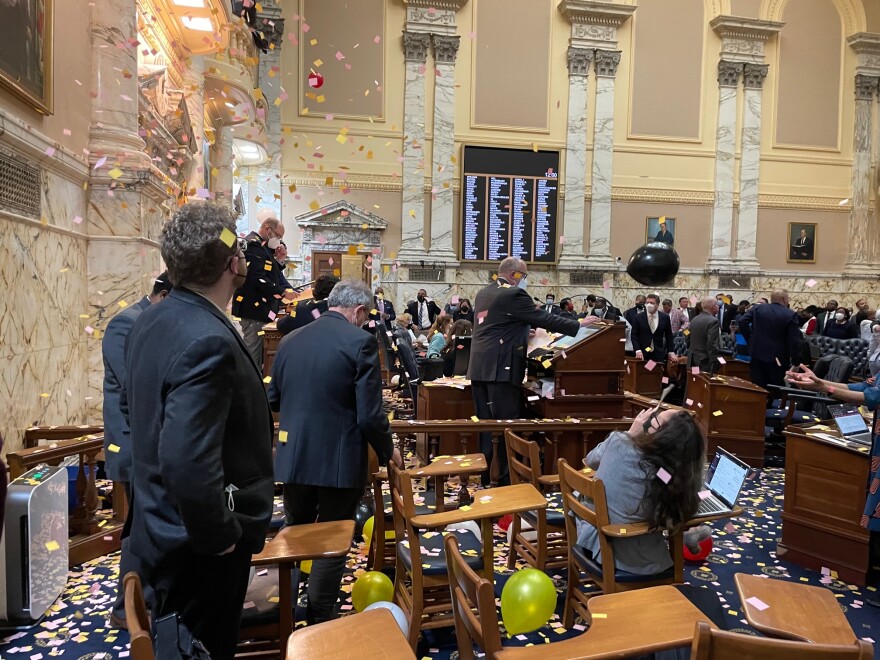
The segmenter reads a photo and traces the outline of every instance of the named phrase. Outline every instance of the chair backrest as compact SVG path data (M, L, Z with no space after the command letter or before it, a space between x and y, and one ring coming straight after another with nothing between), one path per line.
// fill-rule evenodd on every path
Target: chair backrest
M861 640L851 645L829 645L768 638L711 629L707 622L697 622L695 630L695 634L691 650L691 660L739 660L746 658L753 660L871 660L874 656L872 644Z
M574 516L583 520L597 529L603 566L615 566L613 548L611 543L602 531L602 527L609 524L609 518L604 484L601 479L591 478L585 473L570 466L565 459L561 458L558 461L558 468L568 542L571 546L576 543L578 535ZM593 505L592 510L582 502L576 493L592 501ZM614 571L604 571L605 578L613 581Z
M124 577L123 583L124 593L124 606L128 630L130 638L130 653L133 660L154 660L150 622L145 603L140 579L137 573L129 572Z
M810 344L811 343L818 347L820 352L823 357L827 355L836 353L837 345L839 340L819 334L811 336Z
M496 654L502 650L501 640L495 604L495 594L492 582L474 572L465 562L459 550L457 539L450 533L445 540L445 551L448 573L450 577L450 588L456 635L460 658L474 658L473 644L475 641L485 654L488 660L493 660Z
M392 460L388 462L388 473L391 490L392 510L394 523L395 539L397 543L407 542L409 546L412 558L412 574L421 576L422 569L421 554L421 548L418 534L410 522L415 515L415 507L413 491L412 476L410 472L399 470Z
M833 382L842 383L848 382L854 367L854 362L849 358L841 355L837 355L832 358L825 379Z
M456 339L454 364L453 373L454 376L466 376L468 368L470 356L472 337L460 337Z
M509 429L505 429L505 440L511 483L513 485L524 483L529 484L541 491L538 479L541 475L541 468L539 448L536 442L528 440L516 434Z
M674 336L673 341L674 351L677 355L682 356L687 354L688 350L688 338L680 331Z
M427 358L421 361L420 368L421 382L428 382L443 377L443 358Z

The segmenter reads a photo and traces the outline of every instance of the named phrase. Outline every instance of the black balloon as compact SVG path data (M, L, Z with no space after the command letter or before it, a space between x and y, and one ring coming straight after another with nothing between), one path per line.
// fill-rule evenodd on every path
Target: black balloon
M678 254L671 245L661 242L650 242L637 249L630 257L627 267L627 274L638 282L648 286L656 286L666 284L674 278L680 268L680 260Z
M363 527L367 520L374 515L373 507L369 502L361 501L356 509L355 518L356 525L354 537L359 537L362 535Z

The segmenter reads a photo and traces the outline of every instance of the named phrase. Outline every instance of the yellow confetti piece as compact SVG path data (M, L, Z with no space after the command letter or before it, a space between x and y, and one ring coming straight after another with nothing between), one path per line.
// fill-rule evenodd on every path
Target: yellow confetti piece
M317 211L320 207L319 203L315 200L314 200L309 204L309 208L313 211Z
M118 446L114 444L110 444L107 449L111 452L116 453L120 452L121 448Z
M542 362L542 366L545 368L549 368L552 366L552 362L548 359Z
M98 525L99 527L99 528L104 526L107 524L107 520L101 520Z
M475 422L479 422L480 421L478 417L476 415L472 415L474 416L471 416L471 420Z
M108 174L111 178L116 179L120 178L123 174L122 170L118 168L112 168L108 173Z
M594 619L607 619L607 614L605 613L591 613L591 617Z
M49 552L53 552L58 550L61 548L60 547L57 541L52 540L46 543L45 546Z
M279 442L284 443L286 443L288 439L288 432L286 431L280 430L279 433Z
M263 380L263 381L265 384L269 384L270 383L272 379L271 376L266 376Z
M717 417L717 416L721 416L723 415L723 411L719 410L717 410L713 412L713 415Z
M236 234L225 227L221 233L220 238L221 242L231 248L236 240Z

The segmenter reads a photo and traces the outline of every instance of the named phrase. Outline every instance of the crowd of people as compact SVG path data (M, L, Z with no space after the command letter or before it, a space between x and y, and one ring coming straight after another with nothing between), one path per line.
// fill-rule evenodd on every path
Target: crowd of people
M268 217L257 231L239 240L229 209L209 203L190 203L179 209L163 228L160 250L168 272L158 277L150 294L112 320L103 339L105 448L107 475L123 484L131 504L123 534L121 576L131 569L141 575L154 620L175 616L182 657L198 656L202 643L214 658L233 658L252 556L265 545L276 484L282 484L285 526L353 518L365 485L369 445L383 464L404 465L384 411L379 349L388 336L404 372L416 377L420 358L442 362L444 374L451 374L465 337L471 343L467 370L477 419L523 418L521 387L527 370L527 341L537 328L574 337L585 326L622 319L627 325L627 353L634 359L681 362L674 337L686 338L689 365L711 373L719 368L722 333L744 338L755 384L791 382L804 387L828 387L802 365L802 341L813 333L839 338L869 336L876 354L880 324L864 299L853 316L833 302L791 311L787 291L774 291L768 299L734 305L726 294L671 300L654 293L638 296L624 312L603 296L586 295L579 314L571 298L535 300L528 292L528 264L514 257L499 263L496 280L480 290L473 300L456 296L442 307L423 290L398 314L381 286L372 291L363 283L327 275L316 278L310 300L301 300L283 276L283 224ZM663 533L677 530L694 514L705 459L701 434L690 415L664 412L639 415L627 433L613 433L585 459L608 478L608 507L648 518L654 538L621 554L633 574L666 569ZM307 623L334 619L345 559L315 559L308 583ZM276 318L283 334L269 377L263 378L263 327ZM510 483L505 448L483 432L479 448L491 464L497 446L500 485ZM848 400L877 403L872 380L863 388L842 389ZM599 556L593 532L581 525L582 546ZM111 625L126 625L121 597L112 608ZM661 468L674 477L661 485L654 477ZM273 449L273 411L280 415ZM877 517L866 510L870 530Z

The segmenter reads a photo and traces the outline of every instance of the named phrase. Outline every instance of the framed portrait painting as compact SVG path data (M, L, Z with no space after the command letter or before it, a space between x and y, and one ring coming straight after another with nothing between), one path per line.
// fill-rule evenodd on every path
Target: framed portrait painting
M788 225L788 252L787 261L793 263L815 263L817 246L816 242L817 236L817 223L798 223L790 222Z
M646 243L651 242L663 242L674 246L676 218L664 216L658 217L648 217L646 223Z
M43 114L53 114L52 86L52 50L53 0L0 0L0 66L0 86L4 87Z

